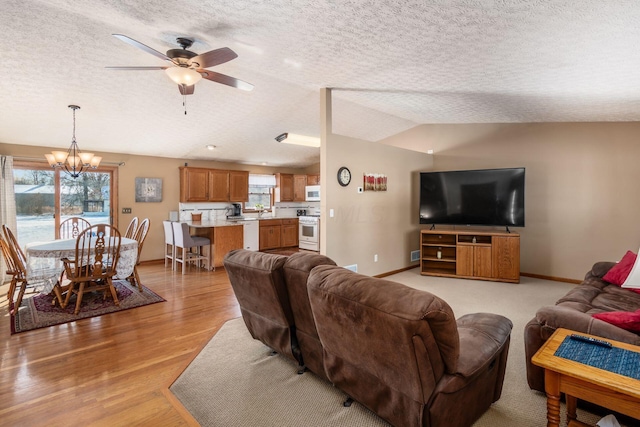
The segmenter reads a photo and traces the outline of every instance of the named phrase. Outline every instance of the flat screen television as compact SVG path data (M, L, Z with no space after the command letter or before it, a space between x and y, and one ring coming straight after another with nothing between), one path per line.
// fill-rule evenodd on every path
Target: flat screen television
M525 168L509 168L505 169L470 170L438 172L420 172L420 224L428 224L507 226L524 227L525 223L524 195L525 185Z

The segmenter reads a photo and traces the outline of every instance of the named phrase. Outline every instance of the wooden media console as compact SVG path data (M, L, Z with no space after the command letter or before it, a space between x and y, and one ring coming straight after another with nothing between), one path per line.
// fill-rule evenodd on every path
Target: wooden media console
M420 266L422 275L476 279L519 283L520 277L520 237L518 233L471 230L437 230L421 230L420 239Z

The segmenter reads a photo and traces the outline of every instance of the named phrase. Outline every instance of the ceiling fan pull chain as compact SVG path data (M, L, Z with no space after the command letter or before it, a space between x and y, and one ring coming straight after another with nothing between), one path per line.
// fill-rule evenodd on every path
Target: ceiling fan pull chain
M186 94L186 87L182 86L184 87L183 98L183 100L184 114L187 115L186 102L187 97Z

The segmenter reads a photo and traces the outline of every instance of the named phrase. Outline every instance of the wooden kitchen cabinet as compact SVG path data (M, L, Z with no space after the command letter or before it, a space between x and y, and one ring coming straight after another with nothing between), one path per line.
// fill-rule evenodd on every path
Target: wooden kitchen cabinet
M289 219L276 219L260 220L259 229L259 250L277 249L281 248L298 246L298 218L291 218Z
M203 226L192 228L195 235L208 238L210 241L209 253L212 254L212 265L215 267L223 267L224 256L231 250L243 248L243 225L232 225L234 226L209 227Z
M307 183L307 175L293 175L293 201L305 201L306 197L305 190Z
M234 202L243 202L248 201L249 196L248 191L249 171L229 171L229 201Z
M224 202L229 201L229 172L222 170L215 170L211 169L209 172L209 188L208 201L215 202Z
M232 171L204 168L184 167L180 167L180 202L237 202L248 201L248 171Z
M283 219L281 229L281 247L289 247L298 246L298 232L299 234L298 225L298 219Z
M289 202L293 201L294 192L293 183L293 174L286 174L276 173L276 202Z
M307 184L305 185L320 185L320 175L318 174L309 174L311 175L307 175Z
M281 220L260 220L259 229L259 250L276 249L281 247L281 230L282 224Z
M209 177L209 169L194 168L186 169L181 168L180 202L204 202L208 201Z

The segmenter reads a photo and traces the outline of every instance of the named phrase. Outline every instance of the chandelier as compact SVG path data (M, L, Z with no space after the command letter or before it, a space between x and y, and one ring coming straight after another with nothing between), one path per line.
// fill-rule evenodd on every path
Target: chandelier
M89 167L94 169L98 167L102 158L91 153L81 152L76 141L75 130L76 121L75 116L76 110L81 109L76 104L67 106L73 110L73 135L70 147L67 152L61 151L52 151L51 154L45 154L46 159L51 167L64 169L72 178L76 178Z

